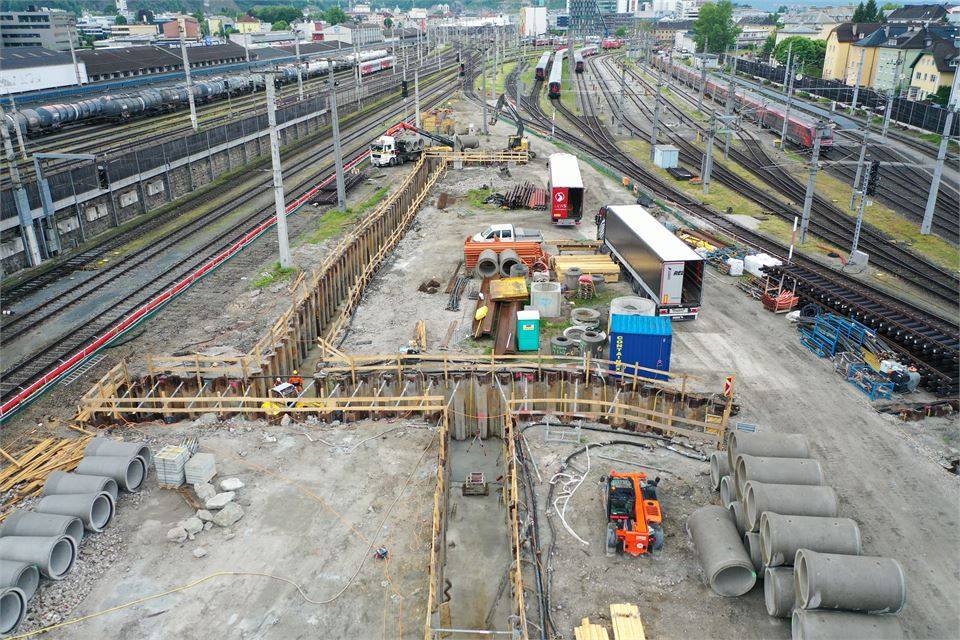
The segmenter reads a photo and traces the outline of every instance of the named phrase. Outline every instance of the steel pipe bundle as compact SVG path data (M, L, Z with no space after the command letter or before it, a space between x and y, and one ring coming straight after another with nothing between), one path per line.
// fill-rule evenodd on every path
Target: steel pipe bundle
M84 456L127 456L138 455L143 458L148 466L152 464L152 453L150 447L143 443L125 442L117 441L109 438L97 437L93 437L84 449Z
M0 538L0 559L18 561L37 565L41 574L49 579L60 580L72 569L76 556L77 548L72 538L65 536L38 537L32 536L12 536Z
M724 507L728 506L737 499L736 490L733 476L728 475L723 477L720 479L719 486L721 503Z
M790 618L795 606L795 580L793 567L767 567L764 573L764 600L768 614L773 617L784 618Z
M751 562L739 536L731 514L726 508L715 506L705 506L693 512L687 520L687 530L696 550L705 581L719 596L732 597L743 595L752 589L756 582L756 576Z
M491 249L485 249L480 254L477 261L475 269L478 275L483 278L489 278L497 275L499 268L499 259L496 252Z
M106 527L114 516L115 504L107 492L99 493L59 495L48 496L41 499L36 508L38 513L55 514L80 518L87 530L98 533Z
M75 472L77 475L105 476L113 478L121 489L130 492L135 492L139 490L146 476L147 469L145 460L138 455L116 456L87 456L82 459Z
M900 640L905 637L897 616L877 615L836 611L815 611L796 609L792 613L791 634L792 640L835 640L839 638L843 640Z
M69 535L78 546L84 535L84 524L78 517L67 515L20 510L15 510L7 516L0 526L0 537L13 536L56 536Z
M733 471L736 467L735 463L738 455L744 454L756 456L786 458L810 458L809 445L805 436L796 434L755 433L732 431L729 436L727 449L728 457L728 464Z
M81 475L59 471L54 471L47 478L41 492L41 496L86 493L94 493L107 492L115 502L119 495L118 483L112 478L104 476Z
M39 585L40 576L37 565L20 561L10 560L0 560L0 589L11 587L19 588L24 594L27 601L31 599Z
M798 549L806 549L821 553L828 553L848 555L861 555L861 537L859 527L853 519L789 515L783 515L768 511L760 517L759 540L764 566L773 567L793 564Z
M798 609L833 609L869 613L897 613L904 607L906 595L905 577L899 562L890 558L819 553L801 548L796 555L794 564Z
M835 492L831 487L802 485L770 484L748 481L745 486L744 502L746 506L747 530L756 532L759 527L760 516L767 511L787 515L801 515L825 517L836 517L838 510L838 500Z
M709 460L710 467L711 485L714 490L719 489L722 477L730 475L731 471L727 457L727 453L722 451L715 451L710 453Z
M523 264L515 250L509 249L504 249L499 256L499 273L505 277L509 277L512 268L516 265Z
M735 461L734 472L735 481L739 495L743 496L744 486L748 480L773 484L802 485L823 485L823 474L819 461L807 458L760 457L746 454L738 454Z
M25 615L26 611L27 598L21 589L14 587L0 588L0 636L5 636L14 633L21 623Z

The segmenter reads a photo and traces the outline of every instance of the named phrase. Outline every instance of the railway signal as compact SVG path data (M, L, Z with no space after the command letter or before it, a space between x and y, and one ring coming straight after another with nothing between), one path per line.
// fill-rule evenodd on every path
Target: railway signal
M868 170L865 192L866 196L874 196L876 193L877 187L880 180L879 170L880 166L880 160L873 160Z

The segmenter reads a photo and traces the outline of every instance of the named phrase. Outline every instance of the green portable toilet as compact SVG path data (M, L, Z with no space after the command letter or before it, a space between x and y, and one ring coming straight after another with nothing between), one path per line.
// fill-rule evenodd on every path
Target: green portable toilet
M538 351L540 338L540 314L538 310L525 310L517 312L517 347L518 351Z

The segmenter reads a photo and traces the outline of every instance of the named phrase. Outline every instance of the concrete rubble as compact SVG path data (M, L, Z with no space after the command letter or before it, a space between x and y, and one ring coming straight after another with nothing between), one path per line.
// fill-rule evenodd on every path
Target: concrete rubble
M208 500L206 500L204 505L206 509L211 511L218 510L223 508L234 499L236 493L232 491L218 493Z

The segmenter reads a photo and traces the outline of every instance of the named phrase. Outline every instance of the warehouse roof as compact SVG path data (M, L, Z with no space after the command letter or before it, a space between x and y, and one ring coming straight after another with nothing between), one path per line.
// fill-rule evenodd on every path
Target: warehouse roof
M84 61L89 76L100 76L113 73L124 73L153 68L169 66L180 66L180 57L171 50L152 46L138 46L95 50L78 50L76 54L78 58Z
M0 69L13 69L52 65L72 64L72 58L68 52L61 52L38 47L0 47Z
M350 45L341 44L338 48L338 43L334 42L312 42L310 43L301 43L300 48L301 56L312 56L333 51L342 50L352 51ZM295 55L295 45L286 45L273 48L285 52L284 55Z

